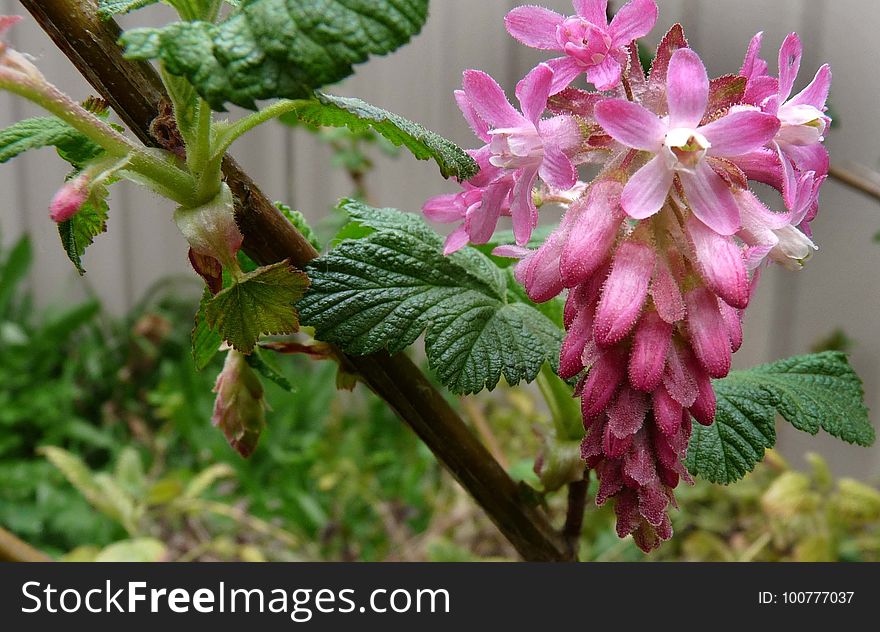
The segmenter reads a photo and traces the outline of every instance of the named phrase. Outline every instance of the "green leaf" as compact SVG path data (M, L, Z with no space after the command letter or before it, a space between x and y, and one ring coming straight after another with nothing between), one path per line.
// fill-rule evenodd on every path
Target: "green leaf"
M205 319L210 327L217 330L232 347L243 353L250 353L261 335L289 334L297 331L299 324L295 304L308 287L308 278L286 262L280 262L246 274L235 283L209 300L205 306Z
M251 355L245 357L249 366L266 378L273 382L281 388L289 392L295 392L295 386L261 353L256 348Z
M96 236L106 232L109 209L106 199L108 192L105 186L97 186L92 189L91 197L74 216L67 220L58 224L58 229L62 244L69 258L80 275L85 275L85 270L82 263L82 258L88 246L92 244Z
M389 53L406 43L420 31L427 18L428 0L243 0L239 9L218 24L197 21L175 23L162 28L135 29L124 34L122 41L130 58L142 60L161 59L167 71L187 78L215 110L222 110L227 101L255 110L255 100L283 97L295 99L310 97L313 90L339 81L353 73L353 65L367 60L370 55Z
M207 322L205 315L206 306L213 297L209 289L205 288L195 319L195 324L191 335L192 355L197 370L201 371L205 369L218 352L223 340L219 332L212 328Z
M442 239L417 216L390 209L373 209L350 199L341 204L355 222L372 230L358 239L347 239L308 267L312 288L298 305L304 323L316 327L318 339L338 344L352 354L367 354L384 350L395 354L413 343L424 331L426 351L431 368L448 388L457 393L475 393L485 388L494 389L503 374L509 384L534 380L544 362L557 357L562 333L556 325L529 304L513 301L508 291L506 275L480 252L468 247L447 257L442 254Z
M728 377L714 382L718 405L715 422L709 427L695 425L687 456L687 467L691 473L717 483L728 484L744 476L763 458L764 450L773 447L776 439L775 420L777 412L787 421L800 430L815 434L821 429L847 442L867 446L873 443L875 434L869 420L861 381L849 364L845 355L837 351L795 357L743 371L733 371Z
M0 131L0 165L32 149L53 146L57 148L64 159L77 167L103 153L103 149L61 119L54 117L40 117L22 120Z
M409 120L358 99L317 93L314 100L301 101L296 110L284 115L281 120L293 118L315 127L346 127L354 133L362 133L372 129L398 147L405 146L419 160L433 159L438 165L444 178L454 177L460 180L467 180L476 175L479 169L475 161L463 150L454 143Z
M114 543L106 547L94 558L94 562L158 562L164 559L168 553L166 546L160 541L153 538L135 538Z
M20 238L13 247L5 261L0 264L0 319L6 312L8 307L14 296L17 289L24 279L30 269L33 257L31 241L26 235Z
M161 0L98 0L98 15L103 19L109 19L116 15L125 14L130 12L159 2Z

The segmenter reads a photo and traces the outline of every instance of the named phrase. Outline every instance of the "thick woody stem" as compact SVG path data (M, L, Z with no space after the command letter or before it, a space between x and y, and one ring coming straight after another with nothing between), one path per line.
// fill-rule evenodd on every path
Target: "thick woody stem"
M524 559L532 561L564 561L572 559L566 544L550 525L545 515L525 500L516 484L469 430L441 393L437 391L423 373L404 355L377 354L345 359L356 368L364 382L386 402L419 436L442 463L483 508ZM22 4L133 132L146 144L155 144L148 131L165 95L160 78L150 65L125 60L117 44L120 31L114 21L101 21L97 16L95 0L20 0ZM301 268L319 254L279 212L272 203L230 157L223 161L223 174L236 198L237 219L245 239L243 247L246 253L261 264L266 265L287 259Z
M0 561L11 562L48 562L53 561L48 556L24 542L11 533L0 527Z

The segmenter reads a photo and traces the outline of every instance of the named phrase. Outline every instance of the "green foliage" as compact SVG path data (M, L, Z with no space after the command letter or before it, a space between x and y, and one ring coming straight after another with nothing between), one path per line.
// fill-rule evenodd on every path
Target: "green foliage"
M78 131L59 118L50 116L26 119L18 122L0 131L0 164L8 161L29 150L52 146L57 148L67 161L78 167L102 153L102 149Z
M213 297L209 289L205 288L195 319L195 324L191 336L193 361L197 370L201 371L208 365L218 352L223 340L222 335L208 324L205 314L206 307Z
M82 258L88 246L92 244L95 237L106 232L109 207L106 201L107 190L104 186L94 188L89 199L74 216L67 220L58 224L58 229L62 245L68 257L80 275L85 275L85 270L82 263Z
M279 210L288 220L306 239L319 252L322 248L320 241L314 231L308 223L304 215L300 211L291 209L290 207L280 202L276 202L275 205Z
M170 5L176 9L183 19L208 19L212 17L211 13L216 12L221 1L235 7L239 6L239 0L98 0L98 14L103 19L110 19L117 15L125 14L160 2Z
M303 294L308 286L308 278L284 261L248 273L207 301L204 307L205 320L210 327L218 332L233 348L244 353L250 353L261 335L274 335L294 333L298 329L299 324L294 304Z
M475 176L479 169L475 161L457 145L414 122L355 98L336 96L317 92L315 99L299 101L294 111L284 115L285 120L297 119L312 127L346 127L356 134L373 130L397 147L404 146L419 160L433 159L438 165L444 178L454 177L460 180L467 180Z
M543 363L557 357L562 333L556 325L530 304L511 301L505 273L477 250L465 249L447 257L443 255L442 239L417 216L390 209L375 209L351 200L342 203L356 224L369 230L363 238L346 240L308 267L312 289L298 305L304 323L316 327L318 339L338 344L352 354L370 354L384 349L392 353L404 350L424 332L428 362L441 381L455 393L472 393L496 387L502 373L509 384L534 380Z
M103 19L109 19L116 15L121 15L156 3L162 0L98 0L98 14Z
M715 422L710 427L696 426L688 449L687 466L691 473L717 483L727 484L737 480L753 469L763 457L765 449L773 447L776 439L775 420L777 412L797 429L814 434L821 429L847 442L867 446L873 443L875 434L863 402L864 397L861 381L850 366L845 355L837 351L795 357L743 371L733 371L728 377L714 382L718 404Z
M166 70L172 74L186 77L214 109L221 110L228 101L254 110L256 100L280 97L309 98L313 90L339 81L353 72L352 65L366 61L370 55L389 53L406 43L420 31L427 17L428 0L243 0L239 9L217 25L201 21L175 23L162 28L135 29L124 34L123 41L129 58L144 60L161 59Z

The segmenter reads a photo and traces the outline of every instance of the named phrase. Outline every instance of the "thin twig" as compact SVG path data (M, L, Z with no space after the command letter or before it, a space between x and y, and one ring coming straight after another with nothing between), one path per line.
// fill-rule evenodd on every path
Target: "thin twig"
M582 480L570 483L568 484L568 502L566 518L562 533L564 539L569 549L571 558L576 559L578 547L583 525L584 514L586 506L587 494L589 482L586 477Z
M40 551L20 539L0 526L0 561L11 562L51 562L52 559Z
M439 460L474 498L523 557L531 561L563 561L570 559L570 553L543 513L525 500L516 484L467 427L445 398L409 358L401 354L392 356L381 353L368 356L347 357L368 386L383 399L423 440ZM95 0L19 0L55 43L137 136L146 144L156 145L149 132L150 126L166 96L160 78L150 64L125 60L117 43L121 30L113 20L98 19ZM301 269L319 254L232 159L228 157L223 162L224 176L236 199L236 215L244 238L243 250L261 265L287 260Z
M880 173L858 164L850 162L843 162L831 166L829 170L829 176L833 179L880 202Z

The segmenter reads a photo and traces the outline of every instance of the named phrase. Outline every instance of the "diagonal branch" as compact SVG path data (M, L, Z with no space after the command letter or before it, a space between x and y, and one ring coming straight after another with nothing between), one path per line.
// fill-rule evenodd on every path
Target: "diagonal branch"
M356 368L364 382L375 392L413 429L457 480L475 499L524 558L531 561L560 561L572 559L565 544L541 512L524 500L516 484L470 431L443 396L405 355L376 354L369 356L345 358ZM164 96L162 83L152 65L125 60L117 43L120 31L116 22L100 20L97 16L95 0L19 0L22 4L133 132L146 144L155 144L148 131ZM237 218L245 238L244 249L255 261L265 265L288 259L300 268L319 254L278 211L273 204L231 158L227 157L222 165L225 178L236 197Z

